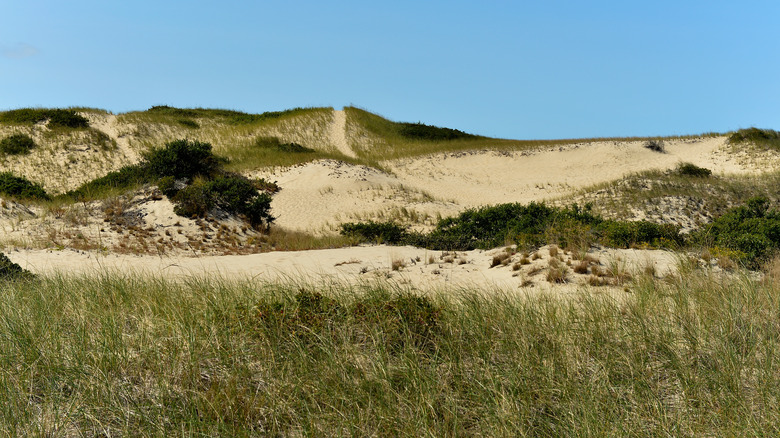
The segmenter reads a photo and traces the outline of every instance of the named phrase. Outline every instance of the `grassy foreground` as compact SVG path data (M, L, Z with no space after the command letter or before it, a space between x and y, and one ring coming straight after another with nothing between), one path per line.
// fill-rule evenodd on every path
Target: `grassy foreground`
M315 286L302 283L274 284L197 279L180 282L137 276L48 277L0 284L0 436L247 436L252 435L375 436L777 436L780 432L780 286L752 280L747 275L726 281L691 267L679 277L662 280L638 279L621 299L588 291L566 298L473 291L419 297L387 286Z

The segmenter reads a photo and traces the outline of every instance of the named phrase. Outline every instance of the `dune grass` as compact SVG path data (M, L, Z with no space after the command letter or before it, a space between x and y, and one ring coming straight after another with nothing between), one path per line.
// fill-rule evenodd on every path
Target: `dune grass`
M352 138L353 147L361 158L382 161L439 153L452 153L484 150L507 151L520 151L575 144L609 141L621 142L634 141L647 141L648 137L619 137L576 139L522 140L497 139L466 133L455 129L435 127L419 123L394 122L378 115L357 107L344 107L348 117L348 138ZM702 135L653 137L654 140L689 138L722 135L715 133L707 133Z
M83 277L53 276L0 284L0 434L6 436L159 436L166 435L251 436L261 435L456 436L773 436L780 433L780 414L776 403L780 393L780 287L741 276L723 282L707 271L690 270L664 281L638 280L620 297L582 292L568 298L518 295L511 292L465 290L420 298L392 285L315 285L300 281L281 283L194 278L177 282L135 275L99 274Z

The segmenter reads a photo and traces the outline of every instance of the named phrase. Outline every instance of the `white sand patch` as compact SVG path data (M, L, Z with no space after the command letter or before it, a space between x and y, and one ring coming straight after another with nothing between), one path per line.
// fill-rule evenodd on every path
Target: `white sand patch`
M333 122L330 127L329 135L331 143L336 146L337 150L347 156L352 158L356 158L356 154L349 145L346 136L346 124L347 118L345 110L333 110Z

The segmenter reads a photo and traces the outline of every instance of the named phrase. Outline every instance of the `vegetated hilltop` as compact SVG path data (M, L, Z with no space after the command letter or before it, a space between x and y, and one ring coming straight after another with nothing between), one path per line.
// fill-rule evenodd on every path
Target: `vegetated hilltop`
M226 235L243 237L229 240L232 252L244 247L290 249L343 245L353 240L338 237L341 224L365 221L390 222L419 231L433 231L443 218L454 217L465 210L488 205L545 201L562 206L575 203L592 205L593 212L612 220L637 220L681 226L685 232L694 230L757 194L776 206L777 132L752 128L729 134L645 139L631 138L531 141L496 139L420 123L394 122L359 108L303 108L254 114L228 110L155 106L147 110L116 115L99 109L20 109L0 113L0 161L4 171L0 179L4 202L0 215L6 222L6 245L102 248L149 252L185 247L195 250L223 248ZM206 146L220 164L218 174L169 175L163 168L146 174L149 152L181 142ZM270 234L252 234L240 217L250 218L244 204L254 198L251 190L265 191L276 186L268 217L277 218ZM214 195L222 189L244 195L238 205ZM228 204L237 206L230 225L215 209ZM122 235L124 226L138 230Z

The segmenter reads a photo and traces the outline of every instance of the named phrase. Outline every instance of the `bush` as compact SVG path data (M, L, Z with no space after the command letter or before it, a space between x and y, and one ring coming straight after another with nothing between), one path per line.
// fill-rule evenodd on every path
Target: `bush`
M73 110L57 109L40 109L27 108L23 109L13 110L0 114L0 122L19 124L36 124L48 120L48 127L85 128L89 126L88 120Z
M181 125L188 128L196 129L200 128L200 126L196 121L188 119L181 119L177 122Z
M649 140L645 142L644 147L651 150L655 152L664 153L665 153L665 146L663 140L659 140L653 139L654 140Z
M691 163L680 163L676 169L676 173L681 176L688 176L700 178L706 178L712 175L712 171L706 168L699 167Z
M780 132L767 129L752 128L738 130L730 135L727 141L732 144L751 143L759 146L776 149L780 149Z
M9 259L4 253L0 253L0 280L7 280L30 279L34 277L34 275Z
M177 179L190 179L196 176L212 176L220 166L220 161L212 152L212 146L208 143L184 140L177 140L168 143L162 148L154 148L145 154L142 165L148 168L149 172L157 178L171 176Z
M390 222L379 222L370 221L361 223L346 223L341 225L341 234L347 236L355 237L365 242L397 244L403 242L406 238L408 233L406 227Z
M27 154L36 146L32 138L25 134L15 134L0 140L0 152L6 154L10 155Z
M658 224L646 221L613 221L604 221L597 229L602 236L602 240L605 245L614 247L629 248L641 244L664 247L673 246L680 246L685 243L683 237L679 234L680 227L670 224Z
M9 196L19 199L49 200L50 196L48 195L40 184L31 182L25 178L16 176L9 172L0 173L0 193Z
M403 137L410 139L432 141L448 141L462 139L476 139L481 137L455 129L445 128L427 125L420 123L398 123L398 133Z
M272 223L274 219L270 213L271 196L266 193L259 193L252 182L239 175L221 176L213 180L202 182L196 182L177 192L172 200L177 204L174 210L178 215L203 217L212 210L217 208L229 213L243 215L252 226L263 226Z
M769 204L768 199L758 197L749 199L745 205L731 209L692 236L694 241L706 246L712 245L737 251L744 254L743 261L749 268L756 269L772 255L780 249L780 212L768 208Z

